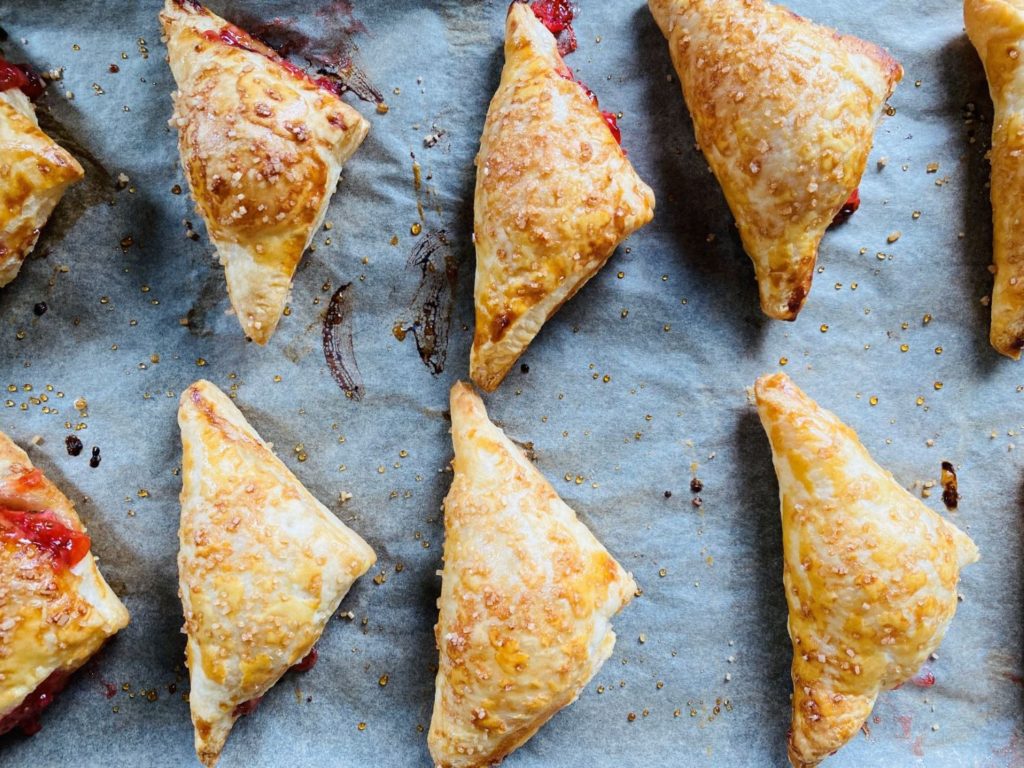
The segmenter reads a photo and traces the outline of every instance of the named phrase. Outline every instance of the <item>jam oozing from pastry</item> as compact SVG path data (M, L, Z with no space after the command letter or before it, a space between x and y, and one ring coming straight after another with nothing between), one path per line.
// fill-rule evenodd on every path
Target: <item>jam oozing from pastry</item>
M599 108L599 102L595 93L586 85L575 77L574 74L567 66L564 71L559 72L560 76L567 80L575 83L579 86L594 105ZM600 113L603 119L617 143L621 146L621 133L617 121L617 117L613 112L601 111Z
M52 673L15 709L0 719L0 736L19 726L25 735L30 736L38 732L42 727L38 717L53 702L55 698L65 686L70 675L67 671L57 670Z
M313 668L317 662L318 658L318 650L314 644L308 654L296 664L291 667L291 671L302 672L307 672ZM246 716L255 712L264 696L260 696L235 706L232 714L236 717Z
M847 201L836 215L832 223L833 226L844 223L859 209L861 202L859 194L859 188L857 188L851 194Z
M601 111L601 115L617 143L621 146L621 133L617 123L617 117L614 113L606 111Z
M915 686L925 688L929 688L934 686L936 682L936 679L933 673L929 670L925 669L916 677L912 681Z
M271 49L256 40L248 33L233 24L228 23L218 31L210 30L203 31L202 36L208 40L221 42L236 48L261 55L278 64L297 79L304 80L339 96L342 90L342 85L325 77L312 78L306 71L274 53Z
M256 711L263 697L261 696L239 704L235 707L232 713L234 717L238 717L247 716Z
M576 50L577 44L575 33L571 25L575 15L575 7L567 0L533 0L530 6L533 12L537 17L556 38L560 55L564 56Z
M29 544L48 554L57 569L70 569L83 559L89 551L91 543L88 534L69 528L50 511L16 511L0 507L0 540Z
M41 470L37 468L22 472L11 484L15 493L22 495L26 494L42 485L43 477Z
M45 83L38 75L25 66L11 63L0 57L0 91L5 91L14 88L18 88L30 99L34 101L44 93Z
M306 656L298 663L292 666L291 670L298 672L307 672L313 668L317 662L318 658L318 650L315 645L314 645Z

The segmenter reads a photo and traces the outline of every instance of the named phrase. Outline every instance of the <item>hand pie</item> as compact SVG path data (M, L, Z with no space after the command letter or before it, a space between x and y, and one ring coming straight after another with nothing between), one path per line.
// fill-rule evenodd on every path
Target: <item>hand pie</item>
M328 80L313 78L243 31L191 0L167 0L160 16L167 42L171 69L178 86L171 123L178 128L180 157L196 204L223 264L231 303L247 336L261 345L267 343L281 318L295 269L323 220L344 163L357 150L370 128L365 118L341 100Z
M84 171L78 162L39 128L31 98L35 98L42 94L44 86L41 80L27 69L11 64L0 57L0 287L7 285L16 277L25 259L35 246L43 226L69 186L84 177Z
M452 432L455 451L453 483L444 503L445 517L444 569L436 635L440 656L428 745L435 764L441 768L478 768L494 765L525 742L558 711L572 702L611 654L615 638L609 620L634 597L636 585L524 455L488 418L483 403L468 385L457 383L451 391Z
M986 70L995 111L990 158L992 165L991 193L994 221L994 253L995 275L991 301L992 315L990 341L998 352L1019 360L1024 340L1024 201L1024 76L1024 0L965 0L964 13L968 36L978 51Z
M128 624L128 612L101 576L90 549L91 543L69 499L59 491L9 438L0 431L0 735L18 727L28 735L40 729L38 717L65 685L70 676L97 652L106 640Z
M899 64L884 51L869 43L815 24L782 7L760 0L649 0L650 10L667 39L694 124L696 138L720 184L737 223L744 248L754 263L763 311L774 319L795 320L811 286L818 246L826 230L859 186L885 100L904 73Z
M784 581L789 609L789 630L794 650L792 671L793 691L789 759L797 768L814 766L848 742L866 721L880 691L894 688L910 679L941 641L957 607L957 585L961 568L979 559L978 549L967 535L922 504L873 461L852 430L809 398L782 373L760 378L754 387L759 415L770 440L780 491L784 553Z
M475 335L471 353L471 378L484 390L493 391L539 331L542 325L604 265L621 241L653 218L654 194L638 177L613 133L614 124L601 113L591 92L576 80L558 53L556 40L526 4L513 1L507 16L504 66L501 81L489 107L478 153L474 213L474 237L476 249L475 304Z
M372 549L311 495L263 441L229 399L211 383L199 380L182 394L178 416L183 446L179 566L180 592L185 614L186 652L191 681L190 701L197 755L205 766L215 766L231 727L240 715L251 713L259 699L290 669L308 656L351 584L376 561Z

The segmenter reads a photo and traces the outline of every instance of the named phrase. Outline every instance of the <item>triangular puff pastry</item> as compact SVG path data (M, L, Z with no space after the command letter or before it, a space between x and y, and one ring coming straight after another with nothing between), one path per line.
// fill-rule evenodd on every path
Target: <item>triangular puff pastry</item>
M370 124L354 109L343 102L327 80L313 78L280 57L277 53L192 0L167 0L160 17L166 37L170 66L178 87L171 124L178 129L181 161L193 196L224 267L229 296L246 336L263 345L270 339L282 315L295 269L323 220L345 161L355 152L367 134Z
M70 676L100 649L105 640L127 625L129 613L101 576L90 549L91 543L69 499L41 473L19 447L0 431L0 735L18 726L30 734L39 728L37 717L64 685Z
M637 588L631 576L617 563L518 448L488 419L483 403L467 384L457 383L451 391L452 432L455 451L453 484L445 500L444 570L436 636L440 657L428 746L436 765L442 768L478 768L494 765L529 739L551 717L574 700L612 652L615 638L609 619L632 599Z
M995 111L990 157L992 165L991 191L994 225L994 253L995 275L991 301L992 314L990 340L997 351L1014 359L1019 359L1024 342L1024 62L1024 0L965 0L964 12L967 33L984 63Z
M851 429L804 394L786 375L776 374L760 378L754 386L758 410L771 444L780 490L786 595L789 605L789 631L794 648L792 722L789 744L790 761L798 768L813 766L848 742L866 721L880 691L893 688L910 679L941 641L957 607L957 585L961 568L979 559L978 549L968 536L925 506L876 464Z
M373 550L310 494L253 429L226 395L208 381L197 381L182 394L178 415L183 447L179 566L180 594L184 606L187 660L191 681L190 702L197 754L204 765L214 766L234 723L290 669L307 656L353 582L376 561Z
M879 47L817 25L765 0L649 0L650 10L668 40L671 54L694 125L696 138L720 184L737 223L744 248L754 263L763 311L774 319L795 320L809 291L821 237L860 183L884 104L904 72L898 63Z
M39 128L33 104L21 88L14 87L0 91L0 287L7 285L16 277L25 259L35 246L43 226L69 186L84 177L84 171L76 160ZM27 78L22 69L0 59L0 69Z
M558 53L556 40L525 3L513 2L507 14L504 68L499 86L489 106L478 155L474 215L474 236L476 252L475 300L475 334L471 355L471 378L484 390L493 391L539 331L543 324L605 264L618 245L653 217L654 195L636 174L589 91L576 81Z

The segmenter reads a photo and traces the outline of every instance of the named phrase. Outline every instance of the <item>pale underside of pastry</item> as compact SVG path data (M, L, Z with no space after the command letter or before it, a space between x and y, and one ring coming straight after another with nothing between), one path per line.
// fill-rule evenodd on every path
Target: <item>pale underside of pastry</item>
M671 54L693 122L696 138L722 188L756 272L762 309L771 318L795 320L809 292L820 241L837 214L859 185L885 103L904 71L888 53L872 44L810 22L783 7L760 0L649 0L650 10L668 41Z
M475 297L475 333L470 362L472 380L485 391L493 391L549 318L601 269L622 241L653 218L654 194L635 172L587 89L576 82L558 52L556 40L525 3L515 2L509 8L506 25L505 58L500 84L489 106L478 155L474 210L474 235L476 254Z
M160 18L167 43L170 66L178 87L171 124L178 129L180 158L194 199L224 268L231 303L247 336L261 345L269 340L282 316L293 276L301 258L322 223L345 161L355 152L367 134L370 125L357 111L343 102L326 81L312 79L268 47L191 0L167 0Z
M990 156L992 168L991 189L995 277L991 299L991 345L1002 354L1018 360L1024 347L1024 0L965 0L964 15L968 36L977 49L986 71L995 112Z
M191 683L190 702L197 754L204 765L214 766L242 706L264 695L289 669L307 656L353 582L375 562L374 550L311 495L253 429L226 395L208 381L197 381L182 394L178 416L183 448L179 565L180 592L185 614L186 651Z
M47 690L58 691L69 676L97 652L106 640L127 625L130 615L99 572L85 531L69 499L35 467L25 452L0 431L0 733L7 729L19 709L36 690L46 684Z
M17 276L23 262L35 246L42 228L69 186L83 178L84 172L78 161L39 128L34 108L28 97L18 87L0 92L0 287L7 285Z
M493 765L527 741L551 717L574 700L612 652L615 638L609 620L635 596L636 583L583 524L521 451L488 418L482 401L469 386L458 382L451 391L452 434L455 451L453 483L444 503L445 521L444 563L436 638L440 656L428 745L435 764L444 768L476 768Z
M798 768L814 766L849 741L866 721L880 691L891 689L910 679L939 645L956 610L960 569L978 559L978 549L967 535L924 505L873 460L852 430L802 392L786 375L776 374L760 378L755 387L757 407L771 446L780 492L784 554L784 581L789 610L789 631L793 645L793 688L789 761Z

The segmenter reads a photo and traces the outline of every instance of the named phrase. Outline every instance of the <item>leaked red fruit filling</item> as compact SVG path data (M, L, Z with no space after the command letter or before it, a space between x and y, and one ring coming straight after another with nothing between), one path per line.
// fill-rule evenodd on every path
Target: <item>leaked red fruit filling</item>
M599 107L599 102L595 93L587 86L576 78L572 71L567 66L564 70L559 72L560 76L567 80L576 83L584 92L595 107ZM621 147L621 133L617 121L617 117L613 112L601 111L600 113L605 123L608 127L614 139Z
M0 92L15 88L19 89L29 98L34 101L42 95L45 89L45 83L38 75L25 66L11 63L0 57Z
M601 112L602 117L610 130L617 143L621 146L621 133L617 123L617 116L613 113L606 111Z
M62 670L57 670L52 673L30 694L23 701L18 707L0 719L0 736L19 726L25 735L30 736L38 732L42 727L39 718L42 712L53 702L55 698L65 686L71 674Z
M263 697L261 696L239 704L235 707L232 714L236 717L240 717L249 715L256 711Z
M59 569L72 568L86 556L91 546L90 538L85 533L68 527L51 511L16 511L0 507L0 540L31 545L44 552L52 558L55 567Z
M255 39L251 35L235 25L228 23L219 31L207 30L202 33L203 38L212 41L218 41L245 51L256 53L276 62L292 75L297 78L311 83L336 95L340 95L342 88L341 84L325 77L312 78L306 71L287 60L280 57L269 48Z
M556 38L560 55L564 56L576 50L577 44L575 33L571 25L575 14L575 7L567 0L534 0L530 6L535 15Z
M308 654L296 664L291 667L291 671L306 672L313 668L317 662L318 658L318 650L314 644ZM261 696L237 705L233 711L234 717L240 717L252 714L258 707L263 697Z
M924 688L929 688L935 685L936 679L933 673L929 670L925 669L916 677L912 681L914 685Z
M853 191L848 199L834 219L832 223L834 225L841 224L845 222L859 209L861 202L859 194L859 187Z
M42 485L43 479L42 472L38 469L31 469L33 470L23 471L12 483L14 492L18 494L23 495Z
M314 645L306 656L299 662L291 667L292 670L298 672L307 672L313 668L317 662L318 658L318 650L315 645Z

